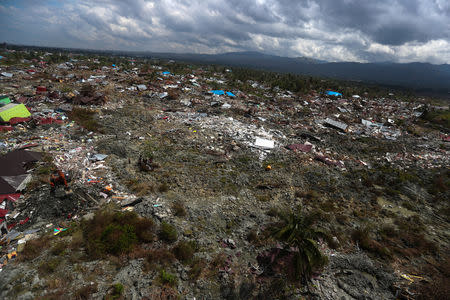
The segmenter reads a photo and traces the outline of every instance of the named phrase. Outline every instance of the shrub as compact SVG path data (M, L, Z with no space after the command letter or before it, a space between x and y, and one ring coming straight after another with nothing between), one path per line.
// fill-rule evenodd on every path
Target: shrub
M364 227L366 228L358 229L354 230L352 234L352 239L359 244L360 247L365 250L378 255L381 257L383 257L387 258L391 256L391 254L390 250L382 245L378 242L370 238L370 230L368 226Z
M281 215L281 223L275 224L271 230L273 237L283 242L285 246L284 249L289 251L293 246L295 250L293 259L294 267L294 274L295 279L307 279L312 275L313 269L321 267L326 264L327 260L325 256L323 256L313 239L323 235L323 233L313 227L313 220L310 218L303 215L300 211L296 212L291 211Z
M96 283L94 284L90 284L82 287L75 292L74 297L75 299L80 300L87 300L92 298L92 294L96 293L98 289L97 290L97 285Z
M331 212L335 210L336 208L333 201L332 200L328 200L328 201L321 203L320 206L321 209L326 212Z
M155 191L154 187L150 182L146 182L134 179L130 180L127 180L125 183L130 190L138 196L145 196Z
M84 128L89 131L98 132L102 132L102 128L100 124L96 121L94 117L95 113L93 110L76 107L75 106L69 114L68 112L68 116L70 120L74 121Z
M159 236L162 240L169 242L173 242L177 240L177 236L178 236L176 229L174 226L168 223L162 221Z
M206 265L206 261L203 259L194 259L194 260L191 265L191 268L188 273L190 279L193 280L197 280L200 276L203 270Z
M61 259L59 258L54 258L44 261L39 265L38 270L39 274L42 276L44 276L53 273L57 268L61 262Z
M178 260L179 260L185 263L191 260L193 256L195 251L193 247L192 247L190 243L184 241L180 241L174 248L173 246L172 252Z
M173 203L172 207L175 216L186 216L186 210L183 203L180 201L178 201Z
M158 192L163 193L167 192L169 189L169 187L167 183L163 183L159 185L158 188Z
M249 231L246 237L247 241L251 243L256 243L258 241L258 237L257 230L253 229L250 231Z
M59 241L52 247L51 252L54 255L63 255L66 251L68 247L68 243L64 241Z
M131 212L116 212L105 210L96 213L91 221L85 221L82 225L84 238L88 254L94 258L100 257L106 254L118 255L128 253L137 243L151 242L153 239L154 224L152 220L138 217L137 213Z
M104 249L107 253L116 255L128 252L133 245L137 243L137 237L133 226L129 225L125 225L109 224L101 234L100 240Z
M104 298L107 300L119 299L122 298L122 295L124 291L124 286L120 283L115 283L117 284L113 284L110 288L110 291L108 295Z
M155 267L156 263L163 265L168 265L174 262L176 259L173 253L172 253L166 249L156 249L152 250L149 250L146 254L146 258L144 264L144 271L148 271Z
M163 285L167 285L172 287L177 283L177 279L176 276L169 273L164 270L161 270L159 277L160 281Z
M49 240L49 236L41 236L40 238L28 241L25 245L23 250L20 254L19 259L25 261L32 260L41 255L44 249L48 247Z

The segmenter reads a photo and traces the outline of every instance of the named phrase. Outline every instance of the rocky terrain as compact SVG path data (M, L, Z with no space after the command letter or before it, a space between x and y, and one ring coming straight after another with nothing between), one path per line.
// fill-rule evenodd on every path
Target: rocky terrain
M2 219L0 298L5 299L444 299L449 291L449 107L433 100L395 94L359 85L360 95L347 86L340 86L341 96L328 96L326 90L339 88L324 80L311 82L306 92L293 92L254 78L243 79L242 71L212 66L187 65L173 62L113 57L77 56L58 57L57 53L28 53L4 52L1 64L0 92L14 103L23 103L32 115L28 118L8 120L0 128L0 150L4 154L0 177L17 167L6 160L16 150L39 152L41 157L24 166L29 179L25 187L2 193ZM51 187L50 178L58 169L66 174L67 187L62 184ZM285 236L287 226L293 235Z

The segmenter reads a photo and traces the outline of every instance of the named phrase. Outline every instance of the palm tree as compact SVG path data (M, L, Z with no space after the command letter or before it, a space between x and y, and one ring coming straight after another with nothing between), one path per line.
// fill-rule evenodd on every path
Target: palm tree
M309 279L311 276L314 269L323 266L327 263L327 258L320 252L314 239L321 236L325 236L323 232L313 227L313 219L304 215L299 211L297 213L292 211L281 215L280 214L281 222L272 228L272 234L276 239L284 243L284 250L291 251L294 255L293 259L294 265L295 279Z

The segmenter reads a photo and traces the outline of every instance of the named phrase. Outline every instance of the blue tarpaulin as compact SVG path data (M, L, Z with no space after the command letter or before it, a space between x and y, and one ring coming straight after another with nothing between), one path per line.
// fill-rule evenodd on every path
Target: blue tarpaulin
M217 95L223 95L226 93L222 90L211 90L210 93Z
M233 97L237 97L231 92L226 92L227 95Z
M325 94L331 96L337 96L335 97L339 96L342 96L342 94L337 92L331 91L326 91Z
M170 75L172 74L168 71L164 71L163 73L162 71L162 75Z

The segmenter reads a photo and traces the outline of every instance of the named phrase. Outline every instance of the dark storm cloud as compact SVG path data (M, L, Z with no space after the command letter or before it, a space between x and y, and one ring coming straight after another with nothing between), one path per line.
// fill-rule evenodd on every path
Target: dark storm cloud
M322 59L339 60L376 61L380 60L450 62L450 5L448 0L239 0L105 0L41 1L19 0L0 2L0 16L8 26L8 30L0 28L0 33L7 39L29 43L29 35L39 37L42 44L63 46L77 44L81 47L159 51L196 52L217 52L255 50L279 55L300 56L312 56Z

